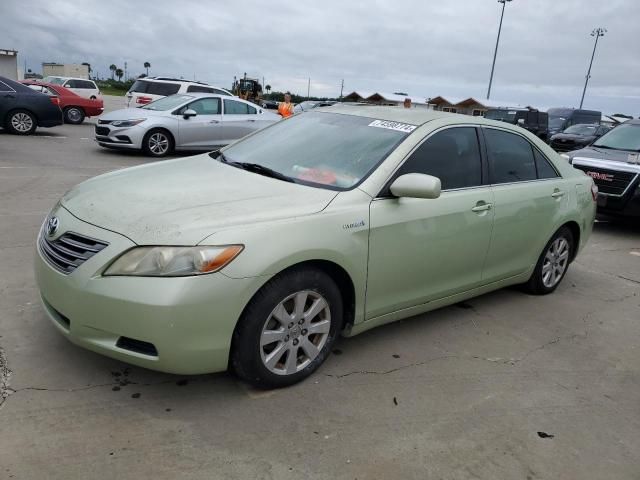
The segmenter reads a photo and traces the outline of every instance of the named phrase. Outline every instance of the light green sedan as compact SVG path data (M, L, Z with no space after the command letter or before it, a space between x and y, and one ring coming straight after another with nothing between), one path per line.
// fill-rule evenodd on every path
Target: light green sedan
M554 291L591 233L596 207L597 190L591 178L562 160L546 144L519 127L461 115L401 108L336 106L291 117L217 152L117 171L88 180L69 191L47 217L38 236L35 269L45 312L60 332L77 345L135 365L180 375L233 370L243 379L261 388L282 387L302 380L323 364L339 334L348 336L514 284L522 284L529 293L544 294Z

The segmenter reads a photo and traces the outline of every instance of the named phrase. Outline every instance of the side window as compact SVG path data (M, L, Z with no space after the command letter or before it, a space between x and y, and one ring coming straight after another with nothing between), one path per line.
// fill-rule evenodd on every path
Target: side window
M247 106L248 110L248 114L257 114L257 109L251 106Z
M481 160L476 129L472 127L457 127L438 132L424 142L399 169L397 176L409 173L420 173L434 176L440 178L443 191L444 190L478 186L482 184Z
M230 94L225 91L213 88L213 93L222 95L229 96L229 95Z
M224 113L228 115L231 114L249 114L249 105L237 101L224 99Z
M189 85L187 89L188 93L192 92L209 93L216 93L214 89L202 86L196 85Z
M549 160L545 157L536 149L532 147L533 149L536 167L538 179L543 179L556 178L559 176L555 169L551 164Z
M0 91L5 92L12 92L15 90L5 83L1 81L0 82Z
M491 176L491 183L495 184L508 183L533 180L537 179L535 162L531 145L528 141L518 135L495 129L486 128L484 130L487 146L487 150Z
M73 80L69 80L65 82L64 86L67 88L77 88L76 86L76 82Z
M76 81L80 84L79 88L88 89L94 89L96 88L95 84L92 83L94 82L88 81Z
M217 98L202 98L204 99L197 100L189 104L186 108L196 111L200 115L215 115L220 114L220 100Z

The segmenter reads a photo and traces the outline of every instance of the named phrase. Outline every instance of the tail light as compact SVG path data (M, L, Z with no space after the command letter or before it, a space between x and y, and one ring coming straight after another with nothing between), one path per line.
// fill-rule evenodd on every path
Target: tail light
M592 182L591 191L593 201L597 201L598 195L598 188L596 184Z
M51 103L57 106L60 106L60 101L59 97L55 96L49 96Z
M147 104L151 102L152 102L152 98L143 96L141 96L136 98L136 103L141 104Z

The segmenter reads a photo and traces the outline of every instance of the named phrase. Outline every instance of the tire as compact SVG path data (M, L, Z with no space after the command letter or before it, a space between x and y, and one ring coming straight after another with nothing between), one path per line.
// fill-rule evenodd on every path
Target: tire
M64 119L65 123L73 124L77 125L83 123L85 118L85 114L83 109L79 107L71 106L73 107L67 107L64 111Z
M164 157L172 152L174 147L174 141L172 135L167 130L161 129L154 129L145 134L142 144L142 148L145 154L158 158Z
M90 97L91 100L95 100L98 98L94 95L93 95L91 96Z
M561 282L567 271L573 256L575 246L573 234L568 227L563 226L555 233L546 245L541 254L532 275L526 284L524 284L524 290L529 293L536 295L544 295L553 292Z
M257 388L279 388L294 384L310 376L326 359L342 327L343 315L343 303L339 289L329 275L317 269L303 267L289 270L273 278L254 296L245 309L233 335L231 355L231 366L239 377ZM303 315L296 314L296 306L302 306Z
M5 126L10 133L18 135L29 135L36 131L37 125L37 118L29 111L20 109L12 111L7 115Z

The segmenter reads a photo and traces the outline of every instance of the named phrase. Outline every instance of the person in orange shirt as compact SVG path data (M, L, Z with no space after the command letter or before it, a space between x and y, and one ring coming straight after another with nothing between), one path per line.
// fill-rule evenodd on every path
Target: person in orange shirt
M293 113L293 105L291 102L291 95L287 92L284 97L284 102L281 102L278 107L278 113L284 118L290 117Z

